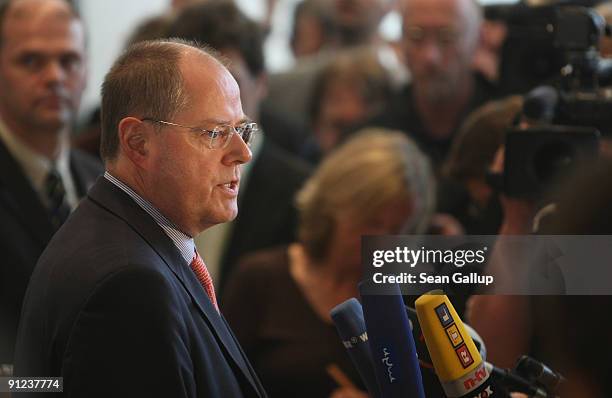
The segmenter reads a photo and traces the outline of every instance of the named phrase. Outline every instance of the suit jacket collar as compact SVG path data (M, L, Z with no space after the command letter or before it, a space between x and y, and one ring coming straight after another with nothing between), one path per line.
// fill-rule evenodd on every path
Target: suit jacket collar
M171 240L148 214L124 192L101 176L88 193L89 198L119 218L123 220L142 237L161 258L179 280L189 294L212 331L216 336L222 349L235 366L237 366L255 391L262 391L258 382L239 346L235 341L230 329L212 304L195 275L186 264L178 249Z

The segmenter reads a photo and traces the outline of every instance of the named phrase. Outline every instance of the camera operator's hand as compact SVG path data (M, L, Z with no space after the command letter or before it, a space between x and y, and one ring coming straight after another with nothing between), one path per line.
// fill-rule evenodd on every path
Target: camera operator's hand
M473 295L467 302L467 318L470 323L487 343L488 360L503 368L512 368L518 357L528 351L531 337L531 309L528 297L515 295ZM501 194L500 199L504 213L504 217L499 235L522 235L531 233L533 221L536 210L534 203L524 199L510 198ZM505 291L512 291L515 285L516 267L522 265L508 259L518 257L513 246L504 241L498 241L495 246L489 262L485 271L487 275L494 275L498 287L503 285ZM490 170L494 173L503 173L504 163L504 149L502 146L497 152Z
M502 205L503 213L503 221L499 233L501 235L523 235L533 232L533 220L536 213L536 206L532 201L520 198L512 198L500 193L500 201ZM503 174L504 170L504 147L500 147L495 156L490 169L492 173L499 174Z

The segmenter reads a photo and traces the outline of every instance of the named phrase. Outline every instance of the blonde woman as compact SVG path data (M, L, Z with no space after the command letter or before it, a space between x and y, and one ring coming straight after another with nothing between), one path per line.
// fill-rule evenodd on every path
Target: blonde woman
M348 388L341 388L325 369L334 364L357 385L361 383L348 357L329 316L330 309L347 299L358 295L357 284L361 280L360 241L362 235L416 233L424 231L433 207L433 180L428 160L404 133L370 129L351 138L326 159L297 195L300 222L297 242L289 246L257 253L245 259L229 282L224 295L223 310L271 397L360 397L364 393Z

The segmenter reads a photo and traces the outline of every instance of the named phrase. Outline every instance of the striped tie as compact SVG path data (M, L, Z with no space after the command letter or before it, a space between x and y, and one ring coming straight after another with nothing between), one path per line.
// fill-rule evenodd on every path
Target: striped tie
M219 310L217 302L213 283L212 278L209 273L206 266L203 261L196 249L194 257L191 262L190 266L200 283L203 287L206 293L209 297L212 303L219 313Z
M45 190L48 201L48 211L51 223L56 230L59 228L68 217L70 213L70 208L65 199L66 194L61 177L56 169L52 168L47 177L45 184Z

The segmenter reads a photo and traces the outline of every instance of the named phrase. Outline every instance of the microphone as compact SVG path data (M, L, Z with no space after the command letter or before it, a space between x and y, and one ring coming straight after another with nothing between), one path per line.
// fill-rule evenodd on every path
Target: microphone
M395 284L375 285L371 279L358 284L363 304L363 311L368 333L368 338L373 360L375 373L382 397L389 398L402 397L425 398L422 378L414 340L399 285ZM372 290L383 294L366 294Z
M423 335L436 373L441 383L445 393L450 398L483 398L502 395L491 383L490 374L490 367L486 366L471 337L446 295L439 290L420 296L415 302L415 307Z
M381 397L374 370L370 348L368 344L368 335L361 305L357 299L351 298L331 309L331 317L353 364L357 370L371 397L376 398L381 398Z

